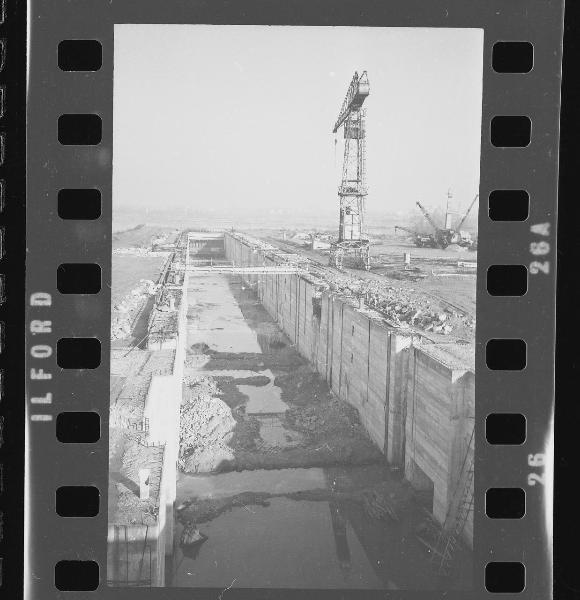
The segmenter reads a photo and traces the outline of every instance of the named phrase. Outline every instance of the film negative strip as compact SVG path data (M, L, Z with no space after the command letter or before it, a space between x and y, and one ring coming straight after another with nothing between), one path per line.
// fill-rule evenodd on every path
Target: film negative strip
M0 0L0 594L9 596L9 590L21 589L23 569L22 561L23 551L22 523L24 455L20 442L24 436L24 407L11 399L24 398L24 380L21 376L25 345L21 326L24 321L24 260L25 248L24 225L25 199L25 108L26 90L25 79L26 55L26 7Z
M4 232L3 213L6 186L6 182L4 178L5 146L6 140L6 131L3 129L0 133L0 218L2 218L0 229L0 261L2 260L4 251ZM0 566L0 587L2 584L4 533L3 528L4 520L4 502L2 497L4 485L4 477L3 460L4 456L0 455ZM5 40L0 36L0 124L3 121L6 108L6 87L4 74L5 60ZM3 413L0 413L0 453L4 444L4 433L5 417ZM4 364L0 365L0 403L4 395ZM3 318L0 324L0 357L3 352L5 327ZM4 26L6 19L4 4L0 8L0 29ZM1 290L0 295L4 297L4 289ZM2 289L5 283L2 281ZM0 298L1 302L5 298ZM2 307L0 304L0 311Z
M483 597L495 593L541 598L551 595L551 520L557 165L563 2L334 3L205 3L108 1L43 3L31 1L27 119L27 442L25 598L139 597L144 593L162 598L328 596Z

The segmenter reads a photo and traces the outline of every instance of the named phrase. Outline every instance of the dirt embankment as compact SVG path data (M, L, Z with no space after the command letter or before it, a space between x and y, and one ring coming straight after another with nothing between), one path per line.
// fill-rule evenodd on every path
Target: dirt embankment
M202 377L186 380L184 398L180 410L180 439L179 468L186 472L213 472L225 461L233 459L233 452L228 443L231 439L236 422L229 407L218 396L219 392L215 381L208 377Z
M176 237L172 234L176 231L172 228L167 226L161 226L142 224L136 226L114 232L112 238L113 249L124 247L131 247L135 248L142 247L149 247L154 239L160 236Z

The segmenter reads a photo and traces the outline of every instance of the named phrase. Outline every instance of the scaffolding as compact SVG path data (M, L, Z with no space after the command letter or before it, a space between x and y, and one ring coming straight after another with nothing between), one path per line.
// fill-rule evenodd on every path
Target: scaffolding
M473 512L474 492L474 434L475 428L473 428L460 473L457 488L449 507L444 524L439 534L432 558L440 574L446 576L450 576L453 566L455 554L469 517Z

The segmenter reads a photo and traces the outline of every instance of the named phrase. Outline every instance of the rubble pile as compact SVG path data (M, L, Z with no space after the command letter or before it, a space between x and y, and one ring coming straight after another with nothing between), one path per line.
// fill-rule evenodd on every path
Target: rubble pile
M433 301L421 294L417 294L415 289L406 287L397 287L375 280L365 280L333 275L328 281L331 290L355 299L363 299L366 306L375 310L385 316L392 325L404 328L411 327L427 332L431 332L449 335L460 324L470 329L475 329L475 319L451 308L447 307L442 309Z
M313 437L318 437L328 434L338 434L341 438L359 437L366 438L363 427L360 423L358 412L349 405L332 396L321 401L315 402L310 406L292 406L285 412L285 420L291 428L303 433L309 434Z
M233 451L228 444L232 437L236 421L228 405L217 397L218 389L213 379L206 377L195 378L188 377L185 383L189 389L189 393L180 408L180 435L179 468L183 471L193 473L205 473L215 471L223 461L233 460Z
M123 339L130 335L136 318L141 310L148 297L157 292L158 286L150 280L142 279L139 285L130 292L120 303L113 306L113 314L111 326L111 340Z

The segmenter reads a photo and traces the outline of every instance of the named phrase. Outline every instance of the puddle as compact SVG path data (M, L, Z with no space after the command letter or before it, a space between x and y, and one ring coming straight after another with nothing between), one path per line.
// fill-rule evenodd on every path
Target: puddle
M175 571L172 585L180 587L223 587L306 588L376 589L385 587L374 571L351 525L346 520L340 521L335 518L329 502L294 501L284 498L274 498L268 507L255 506L234 508L198 528L208 538L194 557L187 556L179 547L175 554ZM176 538L180 537L182 528L178 526Z
M303 440L303 436L294 430L290 430L284 427L279 417L275 415L262 416L256 415L260 425L260 429L259 434L266 446L282 448L295 446L300 444Z
M231 506L213 518L198 524L199 531L209 539L193 552L191 548L176 545L170 585L181 587L214 587L222 589L233 583L233 587L265 588L358 589L437 589L437 580L427 554L416 539L411 529L401 523L388 520L379 521L368 516L362 505L345 500L333 500L332 496L322 497L317 501L310 498L294 499L279 495L311 490L349 491L391 479L388 470L379 465L361 467L314 468L246 471L209 475L180 474L177 487L177 505L196 498L217 501L246 492L274 494L265 506L252 504ZM175 539L180 541L183 525L176 521Z
M205 340L209 339L208 345L211 350L217 352L225 352L229 353L234 352L257 353L262 352L257 340L257 336L248 336L246 331L237 331L231 327L212 328L211 336L205 335L203 330L198 327L194 328L189 327L188 332L194 339L199 338Z
M281 389L273 383L273 377L269 384L264 386L242 385L237 385L240 392L248 397L249 399L246 405L246 413L249 415L272 414L283 414L289 408L288 404L281 400Z

